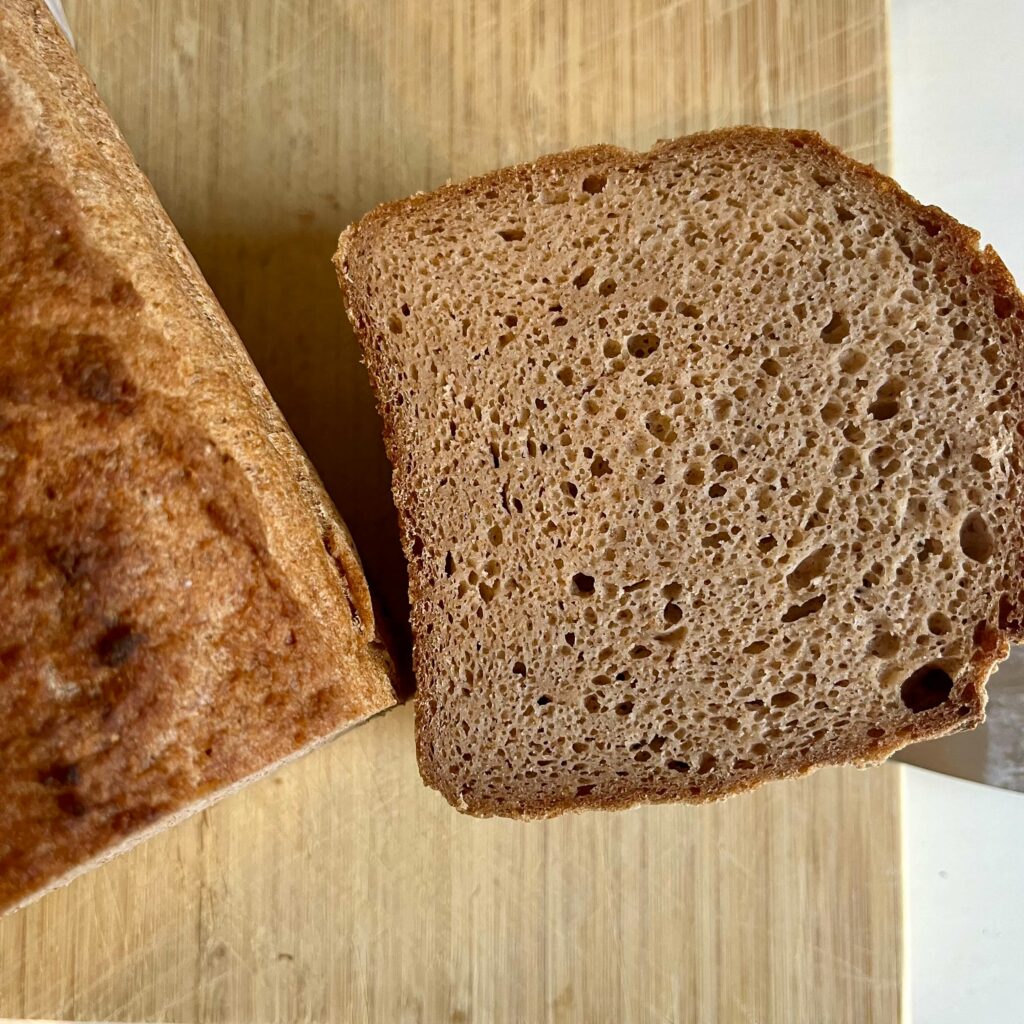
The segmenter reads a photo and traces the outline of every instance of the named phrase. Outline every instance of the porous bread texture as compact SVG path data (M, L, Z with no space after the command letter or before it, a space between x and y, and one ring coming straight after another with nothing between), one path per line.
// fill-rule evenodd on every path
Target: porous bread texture
M985 679L1020 631L1021 504L1019 482L1022 300L1004 266L973 232L807 132L741 128L691 136L637 154L605 146L573 151L377 209L343 235L336 263L384 419L410 571L420 773L458 808L477 814L543 816L570 809L671 800L704 801L827 764L876 762L911 741L974 725L983 719Z

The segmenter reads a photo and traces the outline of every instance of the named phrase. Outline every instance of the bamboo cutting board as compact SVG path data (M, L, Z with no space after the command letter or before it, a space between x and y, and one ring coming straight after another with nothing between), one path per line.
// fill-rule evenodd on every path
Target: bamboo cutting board
M462 818L419 784L414 763L411 707L393 711L0 924L0 1016L131 1021L714 1022L889 1022L898 1018L901 947L897 770L831 771L707 808L659 807L525 824ZM75 0L67 4L81 56L356 535L373 584L396 621L404 619L404 580L378 425L329 263L339 229L377 202L565 146L603 141L638 147L698 128L747 121L817 128L857 157L885 166L888 152L886 0L497 0L425 3L414 0Z

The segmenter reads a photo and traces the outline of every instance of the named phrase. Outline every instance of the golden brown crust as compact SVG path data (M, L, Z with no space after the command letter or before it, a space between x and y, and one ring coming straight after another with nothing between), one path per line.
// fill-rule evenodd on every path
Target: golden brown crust
M393 703L389 659L378 638L369 593L350 538L240 344L43 6L18 0L0 9L0 452L0 845L0 913L126 840Z
M970 267L970 273L1004 305L1006 316L1024 321L1024 302L1011 276L992 248L978 249L979 233L962 225L937 207L921 205L889 178L841 153L813 132L741 127L710 132L658 144L650 153L635 153L609 146L587 147L548 157L534 163L508 168L374 209L343 233L335 260L348 311L362 346L384 426L387 450L395 470L395 494L405 551L410 564L410 588L415 646L414 667L422 691L417 706L417 748L422 778L462 811L483 816L495 814L526 818L545 817L572 810L624 808L638 803L680 800L707 802L752 788L764 781L801 776L826 765L878 763L908 743L975 726L984 720L985 682L996 664L1007 654L1009 640L1024 637L1024 567L1013 566L1006 607L998 629L984 630L968 669L962 673L948 699L939 706L916 714L909 725L874 739L862 737L777 766L751 779L728 778L723 785L706 784L690 791L683 787L664 796L651 792L640 778L610 798L593 793L539 801L510 793L495 803L475 796L470 804L438 768L433 755L432 716L425 697L433 693L432 665L426 655L428 622L418 613L423 582L414 545L413 527L417 496L406 487L403 469L415 439L404 435L395 400L400 390L391 364L384 354L385 338L369 306L373 253L386 243L381 236L416 211L428 210L437 219L483 193L508 194L546 170L568 180L580 172L623 165L637 167L653 154L685 146L689 152L716 145L725 135L755 152L763 150L768 157L781 140L794 147L810 149L825 166L839 167L902 211L909 210L930 235L940 235ZM1015 349L1003 354L1013 373L1021 380L1023 360L1018 329ZM1013 499L1024 519L1020 493Z

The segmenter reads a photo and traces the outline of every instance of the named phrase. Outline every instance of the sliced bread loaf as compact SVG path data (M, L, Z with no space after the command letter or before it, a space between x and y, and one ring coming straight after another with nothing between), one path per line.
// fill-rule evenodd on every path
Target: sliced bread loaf
M41 0L6 0L0 7L0 913L12 909L393 702L390 661L377 630L370 596L352 540L235 334Z
M423 777L459 808L473 813L536 816L582 807L619 807L639 801L707 800L826 764L877 762L908 742L974 725L983 719L985 679L1020 631L1022 541L1019 472L1024 304L1002 262L969 229L807 132L741 128L687 137L638 154L604 146L573 151L379 208L343 234L336 265L384 418L411 577L420 766Z

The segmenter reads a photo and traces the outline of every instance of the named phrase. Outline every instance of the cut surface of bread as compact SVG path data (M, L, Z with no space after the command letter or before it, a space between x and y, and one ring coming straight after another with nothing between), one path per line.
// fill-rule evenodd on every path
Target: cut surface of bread
M576 150L376 209L343 235L336 263L385 422L411 579L419 761L423 778L463 811L521 816L662 800L707 800L826 764L877 762L908 742L976 724L983 719L985 679L1020 631L1021 298L1000 260L974 233L808 132L738 128L687 137L639 154L607 147Z
M6 0L0 14L0 913L22 904L81 869L393 702L389 659L378 637L368 590L351 539L241 345L41 1Z

